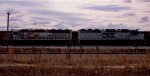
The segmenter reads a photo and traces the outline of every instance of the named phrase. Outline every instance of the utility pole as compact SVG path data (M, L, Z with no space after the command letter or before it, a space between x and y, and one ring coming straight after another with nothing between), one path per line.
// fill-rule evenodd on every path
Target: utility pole
M8 34L9 36L9 17L10 13L8 11L7 16L7 30L6 37L7 41L6 39L7 43L6 42L7 47L7 53L9 50L9 44L8 43L9 39Z
M10 12L7 12L7 28L6 39L7 39L6 42L7 40L6 46L7 44L7 49L9 61L10 63L11 59L10 60L11 56L11 50L9 50L9 18Z

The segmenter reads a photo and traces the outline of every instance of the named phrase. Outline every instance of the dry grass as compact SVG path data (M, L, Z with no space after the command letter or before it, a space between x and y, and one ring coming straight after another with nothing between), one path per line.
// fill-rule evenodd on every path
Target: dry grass
M139 66L143 65L150 66L150 55L148 54L99 54L97 57L97 54L70 54L70 58L68 60L67 56L69 55L63 54L38 54L34 55L30 54L14 54L16 55L12 55L11 58L12 63L29 64L43 65L50 66L69 66L67 65L72 66L94 66L92 67L97 66L120 66L124 65L129 66ZM4 61L9 60L8 57L9 59L8 55L4 54L2 54L1 53L0 58L1 63L6 62Z
M150 69L146 67L136 68L129 68L127 67L123 69L115 69L99 68L78 68L80 67L74 68L64 68L56 67L58 68L54 67L56 68L52 67L0 67L0 75L3 76L149 76L150 74Z
M86 53L82 51L82 53L78 54L45 54L47 53L46 51L42 51L42 54L0 54L0 76L44 76L149 76L150 74L150 54L84 54ZM64 52L63 50L65 49L57 49L58 52L62 51L60 52L62 53L66 52L66 48ZM86 52L91 52L95 49L86 49ZM110 49L105 50L106 52L110 52ZM81 50L76 50L73 52L78 51L76 52L81 52ZM50 49L54 51L56 50L56 49ZM31 50L29 49L25 49L29 51ZM119 51L121 50L116 49ZM123 50L125 49L122 49L121 51ZM96 51L97 50L93 51L96 52ZM41 50L40 48L39 51Z

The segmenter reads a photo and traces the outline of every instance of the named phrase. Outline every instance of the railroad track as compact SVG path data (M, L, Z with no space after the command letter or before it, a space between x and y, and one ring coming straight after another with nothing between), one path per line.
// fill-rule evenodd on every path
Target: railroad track
M70 46L72 47L64 46L9 46L9 50L10 50L12 54L150 54L150 47L148 46L136 46L138 47L132 46ZM1 46L0 49L0 54L6 54L8 53L7 50L6 46Z

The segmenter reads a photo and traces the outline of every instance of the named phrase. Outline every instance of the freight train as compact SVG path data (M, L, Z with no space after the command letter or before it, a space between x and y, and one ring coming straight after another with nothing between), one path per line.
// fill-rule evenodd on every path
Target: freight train
M73 31L68 29L64 30L60 29L56 30L57 29L47 29L49 30L41 29L34 29L36 30L30 29L22 29L20 30L12 30L8 32L6 31L0 31L0 45L7 45L5 44L12 45L16 46L15 45L19 46L19 45L23 46L40 45L52 45L63 45L67 46L76 45L119 45L149 45L150 43L150 32L148 31L129 30L127 29L107 29L103 30L95 29L94 30L90 29L82 29L77 31Z

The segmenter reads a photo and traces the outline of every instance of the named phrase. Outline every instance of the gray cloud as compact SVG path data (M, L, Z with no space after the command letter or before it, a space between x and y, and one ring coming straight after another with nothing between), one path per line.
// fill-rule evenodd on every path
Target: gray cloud
M140 2L150 2L150 0L137 0Z
M51 20L49 18L45 18L37 17L32 17L32 25L41 25L50 24L49 20Z
M12 24L14 25L10 24L9 30L14 29L20 28L16 25L14 24ZM3 31L7 29L6 25L2 25L1 27L0 25L0 31Z
M21 0L23 1L0 1L0 6L1 4L0 10L0 14L4 14L3 15L7 12L9 11L10 12L13 14L20 13L25 12L23 13L27 13L30 11L28 10L32 10L35 9L33 10L40 8L46 8L48 4L52 3L49 1L50 2L44 1L36 1L30 0L32 1L27 1Z
M41 25L50 24L50 22L46 20L34 20L32 24L33 25L38 25L43 24Z
M103 6L91 6L83 7L83 9L88 9L95 10L104 11L108 11L117 12L115 11L119 12L117 11L129 10L130 8L126 6L112 5L107 5Z
M25 16L22 14L18 14L16 15L12 17L11 16L10 14L10 21L20 21L21 17ZM14 14L13 13L13 15L14 15Z
M62 12L61 11L57 11L47 10L30 10L30 13L40 14L52 16L67 16L74 15L76 14Z
M21 11L10 8L7 9L3 11L10 12L12 14L16 14L21 13Z
M52 11L48 10L47 11L43 10L31 10L31 13L34 13L47 16L47 18L48 16L50 20L55 20L56 21L61 20L61 22L65 22L67 24L71 24L69 25L73 24L77 24L81 22L91 21L89 19L81 18L79 17L83 15L79 14L68 13L59 11L54 11L50 10Z
M33 20L53 20L49 18L39 17L32 17Z
M136 14L131 12L127 12L129 13L125 13L119 16L115 17L112 18L125 18L132 17L136 17Z
M94 24L90 26L82 27L82 25L78 25L79 28L86 29L139 29L131 26L132 27L129 27L124 24L120 23L115 23L109 22L105 24L98 24L96 25Z
M31 6L35 7L33 6L38 6L41 5L39 6L43 5L43 2L45 5L46 1L31 1L33 0L27 1L11 1L13 0L9 1L3 1L5 0L2 1L0 0L0 4L2 5L7 4L13 6L11 5L15 5L16 7L16 5L21 6L27 6L27 7Z
M22 12L20 11L15 9L9 8L5 9L1 9L0 11L0 15L3 15L7 13L8 12L10 12L10 14L18 14Z
M122 0L127 3L132 3L132 0Z
M124 13L126 14L122 14L126 17L131 17L132 16L133 17L137 15L134 13Z
M70 29L67 27L71 27L66 25L68 24L63 24L65 23L61 22L57 24L56 23L55 28L60 29Z
M107 29L129 29L129 27L127 27L127 26L120 23L121 24L108 23L110 24L108 24L104 27L102 28Z
M13 29L19 28L17 25L13 24L14 25L10 25L10 30Z
M6 28L1 26L0 29L0 31L2 31L6 30Z
M16 18L10 18L10 21L18 21L20 19Z
M143 16L139 22L140 23L150 22L149 21L149 17L145 16L144 18Z

